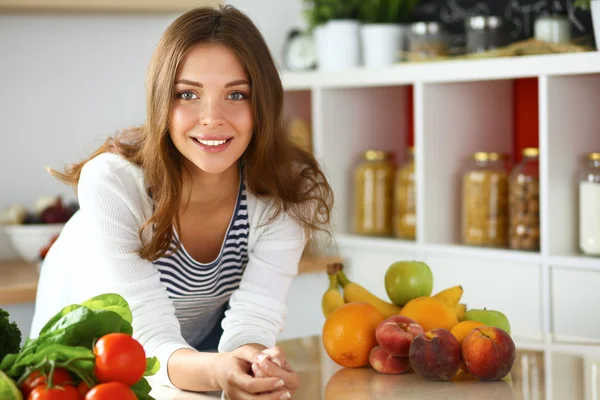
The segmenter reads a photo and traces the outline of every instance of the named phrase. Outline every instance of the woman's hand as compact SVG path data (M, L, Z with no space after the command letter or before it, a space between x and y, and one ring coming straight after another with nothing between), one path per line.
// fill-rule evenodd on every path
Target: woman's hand
M288 390L291 396L300 386L300 381L299 377L286 360L285 355L282 349L278 347L272 347L264 350L256 356L256 358L252 364L252 371L256 377L260 378L269 377L274 377L282 379L285 383L284 388Z
M216 378L219 385L229 400L272 400L289 399L289 390L284 387L285 383L280 377L258 377L252 376L251 372L250 363L237 357L232 353L222 353L216 366Z

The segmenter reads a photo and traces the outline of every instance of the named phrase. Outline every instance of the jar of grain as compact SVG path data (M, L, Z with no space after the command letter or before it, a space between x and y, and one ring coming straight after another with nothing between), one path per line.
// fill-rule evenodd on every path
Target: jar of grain
M368 150L362 156L361 161L354 171L354 230L357 235L390 236L393 232L393 203L395 166L392 153L379 150Z
M588 153L584 164L579 172L579 247L583 253L589 255L600 256L600 152Z
M497 247L506 247L508 243L508 175L506 158L504 154L492 152L476 152L473 156L473 160L463 176L462 221L462 240L464 244L471 245Z
M399 167L395 174L394 211L394 235L400 239L415 240L416 234L416 206L414 148L410 147L407 152L407 158Z
M536 148L525 148L522 152L523 158L521 162L515 166L511 172L510 179L510 186L509 190L510 194L509 210L510 216L510 249L538 251L540 247L539 197L539 150Z

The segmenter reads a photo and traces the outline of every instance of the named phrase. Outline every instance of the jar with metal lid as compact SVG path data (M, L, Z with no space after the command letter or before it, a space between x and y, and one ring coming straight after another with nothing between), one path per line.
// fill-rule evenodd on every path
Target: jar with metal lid
M415 22L411 26L409 45L409 61L417 61L440 56L445 56L448 54L449 46L447 34L440 22Z
M535 251L540 250L539 192L540 194L539 181L539 150L536 148L525 148L522 152L523 157L520 163L515 166L511 172L509 192L510 192L509 210L510 216L510 248L518 250L528 250Z
M589 255L600 256L600 152L592 152L587 155L584 163L579 170L579 247L583 253Z
M416 199L415 176L414 150L411 146L407 152L407 158L398 168L395 175L394 214L394 236L404 239L410 240L414 240L416 236Z
M468 18L465 23L466 39L466 49L467 53L474 53L486 51L505 46L510 42L503 18L495 16L483 16L479 15Z
M394 158L392 153L379 150L367 150L362 156L361 162L354 168L354 233L362 235L385 236L391 236L393 232L393 204L395 167Z
M463 175L462 200L462 240L464 244L480 246L501 247L506 247L508 240L508 181L507 158L504 154L493 152L476 152L473 156L473 160Z

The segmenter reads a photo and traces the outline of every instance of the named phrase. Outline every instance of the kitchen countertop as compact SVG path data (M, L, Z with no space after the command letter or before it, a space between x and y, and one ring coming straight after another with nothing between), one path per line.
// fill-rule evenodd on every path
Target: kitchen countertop
M513 369L508 379L494 382L481 382L470 380L458 380L450 382L433 382L423 380L414 373L399 375L383 375L368 367L353 369L342 368L331 361L323 349L319 336L285 341L278 344L286 351L288 360L300 376L302 385L292 398L299 400L389 400L394 399L461 400L482 399L505 400L529 399L534 400L550 399L559 400L600 400L600 346L569 346L541 349L519 347ZM209 400L220 399L224 396L220 393L203 394L186 392L164 387L156 387L151 394L158 400Z
M13 261L0 261L0 305L6 305L35 302L37 287L39 276L37 264L27 262L19 260ZM329 256L325 257L306 257L301 260L299 264L299 275L314 273L325 272L328 264L338 262L342 262L342 258L337 256Z

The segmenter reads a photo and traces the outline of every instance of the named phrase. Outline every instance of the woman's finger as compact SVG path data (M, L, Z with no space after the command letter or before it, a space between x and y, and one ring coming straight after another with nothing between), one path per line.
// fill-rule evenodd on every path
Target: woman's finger
M264 392L271 392L276 390L280 390L285 386L285 381L278 377L254 377L248 374L236 374L232 376L232 380L230 383L234 386L239 388L243 391L249 393L256 394Z
M299 376L293 371L289 365L287 370L277 365L271 360L267 359L263 359L258 365L258 369L262 370L267 375L271 377L276 377L282 379L285 383L285 387L295 391L300 385Z

